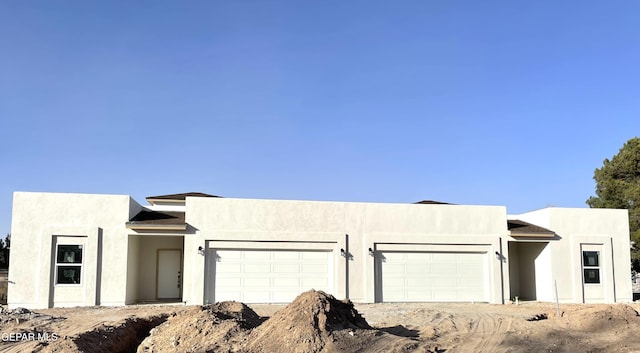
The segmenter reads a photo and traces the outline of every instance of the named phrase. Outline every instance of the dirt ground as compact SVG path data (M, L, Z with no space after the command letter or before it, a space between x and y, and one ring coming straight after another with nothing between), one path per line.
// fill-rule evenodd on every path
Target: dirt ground
M339 300L322 292L309 291L302 294L290 305L247 305L235 302L226 302L205 306L148 305L117 307L62 308L31 311L25 309L3 310L0 314L0 352L238 352L247 353L270 352L296 353L345 352L459 352L466 353L491 352L640 352L640 318L636 310L640 308L637 304L560 305L561 316L557 316L555 304L531 302L503 305L460 303L398 303L354 304Z

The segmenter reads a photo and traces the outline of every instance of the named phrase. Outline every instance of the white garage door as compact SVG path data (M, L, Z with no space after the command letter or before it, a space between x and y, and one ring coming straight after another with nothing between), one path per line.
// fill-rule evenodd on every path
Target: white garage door
M209 274L209 280L213 283L214 293L209 293L210 300L219 301L233 300L248 303L287 303L292 301L301 293L311 289L322 290L330 293L332 289L332 252L328 251L248 250L210 250L211 264Z
M381 272L381 277L382 301L393 302L413 301L417 302L434 301L488 301L488 291L487 257L486 253L418 252L383 252L378 255L378 267Z

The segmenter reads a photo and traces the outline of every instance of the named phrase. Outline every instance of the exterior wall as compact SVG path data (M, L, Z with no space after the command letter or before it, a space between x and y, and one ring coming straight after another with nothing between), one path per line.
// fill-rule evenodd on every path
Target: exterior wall
M603 302L632 302L630 262L630 243L629 234L628 215L627 210L597 209L548 208L519 215L518 218L555 231L559 239L550 242L549 253L549 265L551 277L540 284L547 289L539 300L555 300L555 286L557 282L558 298L560 302L590 302L589 297L585 298L582 276L582 245L593 245L600 246L602 264L601 268L602 296L594 301Z
M537 301L554 301L557 282L559 300L563 302L627 302L632 301L629 246L628 217L626 210L549 208L520 215L516 218L556 231L554 239L518 239L510 237L506 228L506 208L500 206L428 205L265 200L187 197L185 209L188 228L184 234L139 234L126 227L126 222L143 208L128 196L15 192L14 197L12 228L12 252L9 276L8 303L11 307L41 308L54 306L89 305L121 305L139 300L154 300L157 249L183 249L182 298L188 304L203 304L205 300L206 252L198 249L269 249L330 250L333 255L333 295L347 297L356 302L375 302L377 294L375 260L369 249L377 253L388 251L471 251L488 253L488 298L491 303L503 303L513 290L535 291ZM59 286L54 284L55 246L60 242L83 245L83 277L81 286ZM601 251L601 286L583 287L581 258L583 249ZM535 278L521 278L515 274L517 263L524 263L531 268L518 271L535 273ZM508 245L524 241L549 245L514 246L514 252L507 251ZM341 256L341 250L348 251L349 257Z
M196 233L185 237L184 270L185 274L183 299L189 304L202 304L204 296L205 258L194 250L200 246L222 248L260 248L264 249L303 248L332 249L334 256L334 295L349 298L357 302L371 302L375 301L374 274L374 257L369 255L369 248L380 250L421 250L455 251L459 246L470 245L480 246L491 254L500 250L500 237L506 235L506 211L504 207L486 206L422 205L357 203L207 198L188 197L187 202L187 223L196 229ZM489 264L490 278L490 299L492 303L501 303L500 261L496 259ZM340 256L340 249L348 249L350 254L348 285L346 273L347 267L345 257Z
M57 287L52 284L52 272L55 238L61 236L85 237L81 240L86 242L85 259L82 288L71 292L71 298L62 305L121 305L125 303L127 270L127 241L125 224L140 206L128 196L120 195L97 195L15 192L13 202L12 233L12 254L10 261L8 304L12 307L42 308L52 306Z
M520 267L519 244L516 242L509 242L508 247L507 257L508 261L508 275L509 291L505 293L505 297L513 301L515 296L522 296L519 283L520 283Z
M550 302L555 300L552 273L553 275L552 245L548 244L542 250L535 259L534 263L535 267L535 273L536 299L539 301L545 301Z
M129 243L128 246L127 269L127 281L126 300L126 304L132 304L139 300L138 284L140 281L140 263L139 259L140 249L140 237L133 235L129 235L128 238Z

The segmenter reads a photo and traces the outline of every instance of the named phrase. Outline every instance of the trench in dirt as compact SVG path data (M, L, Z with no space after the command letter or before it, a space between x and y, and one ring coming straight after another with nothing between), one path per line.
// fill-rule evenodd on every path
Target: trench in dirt
M166 321L169 315L161 315L145 318L127 318L124 323L118 326L107 326L98 328L82 334L77 337L74 342L81 351L90 352L136 353L138 347L149 334L152 329ZM96 347L100 348L96 352Z

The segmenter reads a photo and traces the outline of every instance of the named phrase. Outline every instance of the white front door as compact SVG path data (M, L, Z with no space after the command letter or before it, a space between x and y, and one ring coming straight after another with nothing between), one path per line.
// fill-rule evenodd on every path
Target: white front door
M157 268L157 299L176 299L180 298L181 277L181 250L177 249L158 249Z

